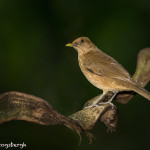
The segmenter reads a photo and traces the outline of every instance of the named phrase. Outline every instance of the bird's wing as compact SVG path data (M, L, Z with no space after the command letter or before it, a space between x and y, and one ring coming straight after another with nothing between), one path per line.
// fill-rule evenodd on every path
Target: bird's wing
M82 63L85 69L90 72L99 76L103 76L111 78L113 78L126 81L129 82L134 82L132 78L130 76L128 72L115 60L111 57L104 53L99 51L93 51L86 53L82 58Z

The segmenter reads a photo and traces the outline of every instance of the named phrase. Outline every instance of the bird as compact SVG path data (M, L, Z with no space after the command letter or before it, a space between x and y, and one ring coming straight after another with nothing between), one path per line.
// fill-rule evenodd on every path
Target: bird
M100 100L106 93L111 92L114 94L108 102L110 104L115 97L118 92L127 91L133 91L139 94L149 100L150 100L150 93L145 89L140 86L137 82L133 80L131 76L126 69L113 58L102 51L93 44L91 40L87 37L80 37L76 39L71 43L66 44L66 46L73 47L78 53L78 60L80 68L83 73L89 82L99 89L103 91L102 95L89 107L97 106L97 104Z

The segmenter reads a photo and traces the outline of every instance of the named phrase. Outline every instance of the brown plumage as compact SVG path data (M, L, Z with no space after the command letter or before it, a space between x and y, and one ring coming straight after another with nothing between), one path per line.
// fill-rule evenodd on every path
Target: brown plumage
M143 88L138 85L132 78L125 68L122 66L114 59L100 50L91 42L89 38L85 37L81 37L66 45L72 47L76 49L78 53L78 59L81 70L85 76L92 84L98 88L103 90L103 94L107 93L109 91L116 93L120 91L134 91L138 93L147 99L150 100L150 93Z

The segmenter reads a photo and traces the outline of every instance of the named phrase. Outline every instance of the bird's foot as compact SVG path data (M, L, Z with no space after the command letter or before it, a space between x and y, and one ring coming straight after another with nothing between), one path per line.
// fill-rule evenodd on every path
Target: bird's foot
M94 103L84 108L84 109L91 108L95 106L99 108L101 107L105 107L102 105L110 104L112 106L112 110L114 107L114 103L113 105L112 101L116 95L117 93L118 92L114 93L114 94L111 98L111 99L106 102L99 102L103 97L105 94L103 94L95 101L94 102Z
M104 105L109 104L113 107L111 108L114 108L114 104L109 101L107 102L102 102L98 104L100 105L93 103L95 104L89 105L91 106L86 106L84 109L95 107L100 108L102 107L103 109Z
M114 108L114 104L110 101L106 102L103 102L99 103L100 105L103 104L101 105L109 104L113 107L111 108Z

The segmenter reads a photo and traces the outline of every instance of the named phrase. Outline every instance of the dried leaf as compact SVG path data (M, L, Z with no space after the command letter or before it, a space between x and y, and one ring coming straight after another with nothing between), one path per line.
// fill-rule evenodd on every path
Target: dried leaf
M86 131L75 121L74 120L59 113L55 110L54 110L50 104L49 104L44 100L38 97L33 96L28 94L17 92L8 92L0 95L0 123L2 123L13 120L23 120L36 123L43 125L54 125L58 124L67 126L69 128L75 130L79 135L81 140L81 138L80 133L82 132L86 133L89 137L91 140L92 136L92 135Z
M79 135L81 140L80 132L84 132L89 138L91 142L93 135L87 131L92 129L94 129L93 128L98 120L102 121L108 128L109 129L107 130L114 131L117 125L118 118L118 114L116 106L112 106L112 105L108 103L103 105L102 104L101 102L106 102L111 98L112 94L108 92L100 101L97 105L99 105L99 107L95 107L87 108L86 107L92 104L100 95L97 96L86 102L82 110L79 111L73 114L68 117L61 114L52 108L53 107L44 100L38 97L31 95L23 93L17 92L8 92L0 95L0 123L3 123L7 121L16 120L23 120L43 125L54 125L58 124L67 126L69 128L76 131ZM140 84L144 87L150 80L150 48L147 48L140 51L138 57L137 66L136 71L133 77ZM133 92L122 92L117 95L116 100L121 103L125 104L136 94Z

